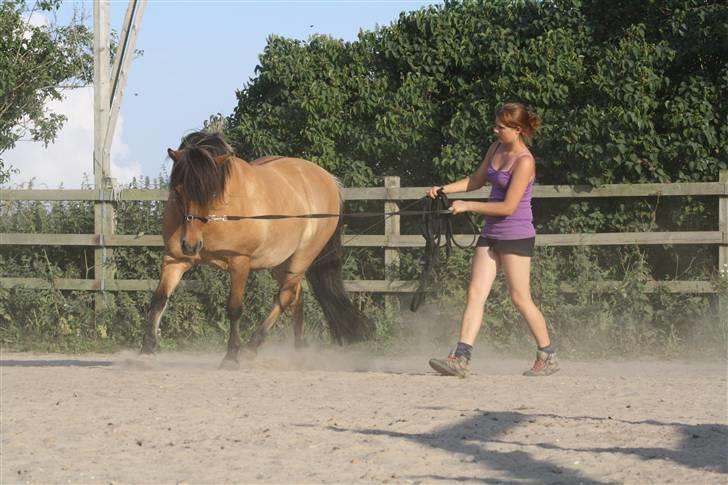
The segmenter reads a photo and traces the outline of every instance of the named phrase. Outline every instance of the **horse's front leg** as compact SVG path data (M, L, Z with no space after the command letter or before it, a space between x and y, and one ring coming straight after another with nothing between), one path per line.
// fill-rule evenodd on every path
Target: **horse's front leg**
M239 330L239 320L242 313L242 309L245 289L250 271L250 263L248 258L241 257L230 262L229 269L231 284L227 311L230 322L230 330L228 342L228 350L221 364L220 368L236 369L240 366L238 358L241 346L241 342Z
M158 337L161 318L167 305L169 299L181 280L185 272L191 268L192 264L188 262L176 260L170 256L164 255L162 263L160 281L153 295L147 317L147 322L141 352L143 354L152 354L158 349Z

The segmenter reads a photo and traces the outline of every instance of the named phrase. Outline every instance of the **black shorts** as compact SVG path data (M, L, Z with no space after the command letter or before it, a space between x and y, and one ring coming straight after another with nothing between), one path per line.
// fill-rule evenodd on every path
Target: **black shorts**
M498 240L480 236L476 244L476 247L489 247L494 251L498 253L513 254L523 256L532 257L533 255L535 243L535 237L512 240Z

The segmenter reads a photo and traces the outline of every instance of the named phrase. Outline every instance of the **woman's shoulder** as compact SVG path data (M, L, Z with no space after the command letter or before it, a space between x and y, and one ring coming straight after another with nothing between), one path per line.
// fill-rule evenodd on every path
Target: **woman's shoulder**
M500 144L500 142L496 141L491 144L485 154L482 161L484 162L488 162L495 152Z

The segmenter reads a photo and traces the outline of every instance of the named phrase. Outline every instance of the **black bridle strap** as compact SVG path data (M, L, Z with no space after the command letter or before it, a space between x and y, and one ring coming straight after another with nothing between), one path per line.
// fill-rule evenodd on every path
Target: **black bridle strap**
M418 287L413 296L410 306L410 311L415 312L425 300L426 287L430 285L434 268L440 263L440 248L444 237L445 259L449 258L453 244L462 249L473 247L479 230L469 213L464 213L473 230L474 240L470 245L462 246L453 238L452 214L449 209L451 204L444 192L439 191L435 199L427 197L419 200L425 200L424 210L405 210L389 212L366 212L342 214L324 213L317 213L296 215L284 214L270 214L251 216L238 216L216 215L201 216L192 214L188 214L183 217L186 222L198 220L204 223L215 221L301 219L307 218L316 219L321 218L360 217L390 217L400 215L422 215L422 234L425 240L425 250L423 258L423 271L419 279Z
M428 211L416 211L402 210L404 211L382 212L368 212L340 214L326 213L317 213L296 215L284 214L270 214L250 216L241 216L213 215L203 216L192 214L188 214L183 217L186 222L191 222L196 219L204 223L216 221L260 220L299 219L311 218L310 219L349 217L357 218L372 217L387 217L401 215L423 215ZM443 215L450 214L449 210L443 209L437 213Z

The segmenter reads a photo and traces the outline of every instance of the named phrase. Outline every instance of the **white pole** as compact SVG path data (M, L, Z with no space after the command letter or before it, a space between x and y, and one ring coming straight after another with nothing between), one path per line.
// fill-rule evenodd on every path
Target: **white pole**
M111 87L110 92L110 111L109 120L104 139L104 150L110 153L114 133L122 101L128 75L129 68L133 59L136 42L147 0L129 0L128 6L112 70L110 74Z
M103 187L103 180L108 174L110 166L108 160L104 158L103 153L104 138L108 125L110 106L110 93L109 89L110 73L109 31L109 4L107 0L95 0L93 13L94 17L94 37L93 41L94 63L94 178L97 191Z
M102 313L107 308L105 290L106 280L113 278L114 273L112 264L113 258L111 250L106 248L106 236L113 234L114 213L113 205L105 200L110 179L110 152L105 149L104 143L110 119L110 39L109 2L105 0L94 0L94 36L93 40L94 70L94 180L97 193L102 194L101 200L94 203L94 231L99 239L99 245L94 252L94 275L96 287L102 291L95 295L96 324L99 335L106 335L107 325Z

